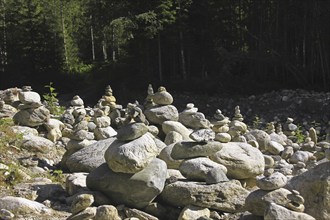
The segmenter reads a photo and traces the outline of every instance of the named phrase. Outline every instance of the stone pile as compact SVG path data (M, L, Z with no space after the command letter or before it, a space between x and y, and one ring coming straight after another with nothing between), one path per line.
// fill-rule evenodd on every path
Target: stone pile
M146 100L142 106L137 102L128 104L125 109L117 103L110 86L106 87L105 93L94 108L85 108L83 100L78 96L74 96L70 106L62 116L61 121L47 117L38 123L26 124L15 129L44 125L47 130L46 139L40 136L37 130L26 132L50 142L49 148L43 148L45 144L38 148L40 152L48 152L54 147L54 143L61 143L67 150L61 161L61 166L71 172L66 179L65 191L60 191L60 198L53 195L60 189L50 188L49 194L43 194L37 199L50 207L24 201L29 208L20 210L8 204L17 198L7 197L0 199L0 218L12 218L20 213L43 212L52 214L51 201L56 197L56 202L65 206L69 214L67 219L171 219L223 219L232 215L241 216L241 219L328 219L330 215L330 172L330 142L318 139L317 130L311 127L303 142L298 142L299 135L298 126L293 123L293 118L287 118L283 126L275 120L268 122L265 130L253 129L246 124L240 106L236 105L231 120L218 108L210 120L190 101L181 113L173 104L173 97L164 87L160 87L156 93L149 84ZM26 86L18 95L19 100L17 113L13 116L16 123L23 124L16 115L23 111L33 112L42 107L39 96ZM36 168L36 164L29 160L22 160L23 164ZM30 149L40 145L29 142ZM15 100L13 95L6 100ZM35 120L31 113L28 118Z

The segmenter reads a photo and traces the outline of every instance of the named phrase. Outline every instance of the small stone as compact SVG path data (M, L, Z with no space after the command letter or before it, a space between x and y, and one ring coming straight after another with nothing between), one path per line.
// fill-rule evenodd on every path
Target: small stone
M74 199L71 205L71 211L73 215L78 213L92 205L94 201L94 199L93 195L89 194L80 194Z
M214 139L217 141L224 143L227 143L231 141L231 135L227 133L218 133L216 134Z
M197 142L206 142L214 140L215 136L215 133L210 129L199 129L201 130L197 130L193 132L189 135L189 137Z
M84 104L83 100L77 95L75 96L74 96L71 102L71 105L74 106L83 106Z

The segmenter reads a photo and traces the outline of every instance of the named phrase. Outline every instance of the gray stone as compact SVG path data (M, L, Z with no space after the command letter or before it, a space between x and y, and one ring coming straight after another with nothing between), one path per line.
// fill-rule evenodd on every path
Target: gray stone
M179 122L180 122L184 125L190 128L197 129L205 128L209 128L211 124L207 119L206 119L204 114L200 112L193 113L187 113L183 112L179 114Z
M172 150L174 146L174 144L170 144L163 149L158 156L158 158L159 158L166 162L168 168L171 169L179 169L180 163L181 165L182 160L176 160L171 157Z
M210 156L210 159L225 166L228 170L227 176L238 179L243 179L252 178L259 175L263 173L265 165L263 154L257 149L248 144L239 142L230 142L228 143L222 143L222 148L214 154Z
M72 150L76 152L77 151L81 149L97 142L96 140L89 140L85 139L80 141L74 140L69 140L66 146L67 151L68 150Z
M286 188L299 191L301 196L305 199L305 213L310 215L317 219L330 219L330 162L328 161L320 164L309 170L300 175L292 177L287 183Z
M37 129L28 127L26 126L12 126L10 127L11 131L12 131L16 134L27 135L33 135L38 136L38 132Z
M129 208L125 207L124 210L125 214L129 219L133 218L145 220L158 220L158 218L154 216L152 216L152 215L140 210L136 209Z
M171 157L176 160L183 159L193 158L198 157L210 156L219 151L223 148L223 143L218 142L214 141L205 143L201 143L189 141L182 141L175 144L172 150Z
M79 107L84 105L84 103L82 99L77 95L75 96L74 96L70 103L72 106L79 106Z
M113 142L105 152L105 159L110 169L116 172L129 173L135 173L143 169L158 155L159 151L157 146L152 135L148 133L139 138L134 140L130 142L125 142L117 140Z
M268 134L264 131L256 129L255 130L251 130L248 134L253 136L253 138L254 136L259 145L259 148L262 152L266 150L266 148L269 143L271 139L269 135L270 134ZM249 138L246 139L249 140Z
M69 216L67 219L68 220L89 220L94 218L96 214L96 209L98 208L94 207L87 207L86 209L74 215Z
M227 133L217 133L215 134L215 138L214 140L224 143L227 143L231 141L231 135Z
M225 173L227 173L227 168L224 166L215 162L214 162L208 158L204 157L198 157L200 158L196 158L185 160L180 165L179 169L183 176L185 176L188 180L199 181L206 181L206 177L207 175L211 170L215 168L219 168L221 170Z
M159 159L154 159L148 166L138 173L132 174L118 173L114 172L108 168L107 164L103 164L99 167L91 172L87 177L87 187L93 190L97 190L102 192L108 196L111 201L115 204L125 204L137 208L142 208L146 207L149 203L153 201L155 197L161 193L164 187L166 178L167 170L166 163Z
M30 91L26 91L28 92L20 92L18 98L19 96L19 101L23 103L23 104L40 103L41 103L41 99L40 95L36 92Z
M108 148L116 139L117 138L108 138L110 139L101 140L78 151L74 153L66 160L66 164L68 168L71 172L90 172L98 167L102 164L106 162L104 156L105 152Z
M269 176L258 179L257 180L257 185L260 189L265 190L273 190L281 188L285 186L287 182L287 177L281 173L279 172L275 172Z
M110 127L100 128L96 128L94 131L94 133L96 140L101 140L106 139L111 137L115 137L117 134L117 133L113 128L109 126Z
M89 140L93 140L94 138L94 133L90 132L89 132L86 130L79 130L77 131L76 131L72 134L71 139L81 141L85 139Z
M158 93L157 91L152 97L154 103L160 105L171 105L173 102L173 98L171 94L167 92L165 88L163 87L158 89ZM165 90L162 89L164 88ZM159 91L162 90L164 91Z
M68 175L66 179L65 186L66 191L69 195L73 195L77 193L79 191L83 189L86 189L86 180L88 173L84 173L80 172L82 173L73 173Z
M37 152L48 153L53 147L54 149L54 143L51 141L45 138L33 135L25 135L24 137L23 135L23 140L22 147L29 150L33 152Z
M270 203L266 210L265 209L264 218L265 220L286 219L305 220L315 220L315 218L307 214L299 212L292 211L280 205L278 205L275 203Z
M121 219L118 214L118 210L114 206L110 205L104 205L97 207L95 218L95 220L121 220Z
M232 179L232 181L209 185L198 182L177 181L173 183L166 185L163 191L160 196L161 199L168 204L177 207L183 207L188 205L192 205L221 211L234 213L243 211L244 209L245 199L250 192L244 189L238 181Z
M246 206L246 210L250 212L255 215L262 216L264 215L265 211L270 204L271 202L275 203L279 205L285 206L290 200L286 197L291 193L289 190L282 188L279 189L271 191L259 190L252 191L246 198L245 202Z
M93 195L87 194L81 194L77 196L76 196L71 205L71 211L73 215L74 215L84 210L93 204L94 200L94 199Z
M145 110L144 113L150 123L160 125L165 121L178 121L179 117L179 115L178 111L176 107L172 105L167 105L165 106L156 106Z
M207 208L203 208L195 206L189 205L185 207L184 207L178 219L179 220L198 220L202 218L210 218L210 210Z
M162 125L162 129L165 134L167 134L173 131L177 132L182 135L183 140L191 140L191 138L189 136L191 132L191 131L182 124L180 122L172 121L165 121Z
M126 125L122 126L118 131L117 129L117 139L121 141L130 141L139 138L148 132L148 127L143 123L133 123Z
M198 130L197 130L191 133L189 137L195 141L198 142L204 142L213 141L215 138L215 132L210 129L200 129Z
M280 151L281 153L284 149L283 145L280 144L280 143L273 141L269 141L268 146L267 144L265 150L274 155L276 155L280 154Z
M222 182L226 182L229 181L229 180L226 175L226 174L221 167L216 167L212 169L206 174L206 177L205 182L208 184L214 184Z
M299 162L301 162L306 163L313 155L313 153L306 151L296 151L290 158L290 160L289 158L290 163L294 163L295 164Z
M290 146L286 146L283 151L282 150L281 156L283 159L287 159L291 157L294 153L294 151L293 147Z
M274 167L275 163L274 159L270 156L268 155L262 155L264 156L265 166L266 169Z
M183 140L182 135L179 133L175 131L172 131L168 133L167 134L164 141L166 145L170 145L178 142Z
M43 106L40 107L35 109L27 109L18 111L14 116L13 119L15 123L15 124L25 126L34 127L39 126L48 121L50 117L50 113L48 109Z
M34 201L19 197L7 196L0 198L0 205L1 209L5 209L9 211L15 215L20 215L37 214L50 215L52 211L51 210L51 209L40 203Z
M103 117L98 117L94 118L94 120L93 121L98 128L104 128L110 126L111 122L111 121L110 117L106 116L101 116Z

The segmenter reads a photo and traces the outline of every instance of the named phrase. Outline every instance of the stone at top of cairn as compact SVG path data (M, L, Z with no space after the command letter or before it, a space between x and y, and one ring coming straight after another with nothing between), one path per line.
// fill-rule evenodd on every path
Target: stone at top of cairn
M234 116L232 120L236 120L242 122L244 119L241 113L240 112L240 107L238 106L235 107L235 112Z
M167 92L166 88L162 86L161 85L158 89L158 90L153 96L153 100L155 104L162 105L171 105L173 102L173 98L171 94Z
M80 107L84 106L84 102L80 97L79 95L75 95L71 101L72 102L70 102L72 106L76 107Z
M32 91L32 87L30 86L23 86L22 89L23 93L24 92Z
M125 110L125 119L123 123L124 125L136 122L144 123L145 125L149 125L149 123L146 118L141 108L137 106L137 104L128 103L127 106L127 108Z
M266 128L266 132L269 134L271 134L275 132L275 127L274 122L269 122L268 124L267 122Z
M288 117L283 127L284 131L284 135L285 134L289 136L293 136L295 135L295 131L296 131L298 127L294 124L293 123L294 119L289 117Z
M105 95L102 96L103 102L102 100L102 105L105 106L107 105L114 108L115 106L116 108L116 99L113 95L113 91L110 85L108 85L105 89Z
M222 126L227 124L231 122L230 121L229 118L223 115L221 110L219 109L218 108L213 116L215 120L216 119L218 121L214 122L214 125L217 125Z
M147 92L147 96L144 103L144 106L147 110L147 108L151 108L155 106L155 104L153 100L154 92L153 88L151 84L149 84L148 87Z
M147 91L148 95L149 96L154 95L154 91L152 85L150 84L149 83Z
M198 112L198 108L193 105L195 104L191 103L189 103L185 106L187 107L183 110L183 112L188 113L197 113Z

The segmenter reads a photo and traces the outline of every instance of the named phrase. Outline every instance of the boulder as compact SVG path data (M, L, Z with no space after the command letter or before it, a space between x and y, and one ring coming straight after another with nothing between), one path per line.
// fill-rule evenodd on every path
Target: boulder
M78 151L74 153L66 160L66 164L68 168L71 172L90 172L98 167L102 164L106 162L104 156L105 152L108 148L116 139L117 138L108 138L110 139L101 140Z
M287 183L286 188L295 190L299 191L301 196L305 199L305 212L310 215L317 219L330 219L330 162L328 161L320 164L309 170L300 175L292 177Z
M156 144L152 135L148 133L139 138L134 140L130 142L124 142L119 140L115 140L109 147L106 151L104 156L109 168L116 172L129 173L135 173L145 168L158 154L159 150Z
M227 173L227 168L224 166L215 162L214 162L208 158L204 157L200 157L198 158L188 159L183 161L180 166L179 169L183 176L185 176L188 180L199 181L206 181L207 174L213 169L217 168L221 170L225 173Z
M271 139L269 135L264 131L256 129L248 132L245 136L247 139L248 142L251 138L249 138L251 134L253 136L258 143L259 144L259 148L262 152L266 150L266 148L269 143Z
M273 190L278 189L285 186L287 182L287 177L281 173L279 172L275 172L269 176L257 179L257 185L260 189L265 190Z
M52 213L51 209L40 203L34 201L19 197L7 196L0 198L0 209L4 209L7 210L16 215L23 215L34 214L39 215L37 214L49 215Z
M315 220L315 218L305 213L300 212L296 212L288 209L280 205L278 205L275 203L270 203L266 210L265 211L264 216L264 220L284 219L307 220Z
M205 128L209 128L211 124L205 117L205 116L202 112L190 113L183 112L179 114L179 122L180 122L184 125L190 128L197 129Z
M301 151L299 150L294 153L293 154L290 158L290 160L289 158L290 163L294 163L295 164L299 162L301 162L306 163L313 155L313 153L306 151Z
M227 143L221 143L222 148L214 154L210 155L210 159L225 166L228 170L227 176L238 179L244 179L253 178L263 173L265 165L263 154L257 149L246 143L236 142L231 142ZM173 155L174 148L172 152Z
M87 177L87 187L93 190L101 191L102 192L109 197L110 200L115 204L125 204L132 207L139 208L144 208L153 201L155 197L161 193L164 187L167 173L167 168L165 162L157 158L149 163L149 165L142 170L134 174L118 173L114 172L108 168L107 164L103 164L99 167L91 172Z
M36 92L31 91L28 91L24 92L20 92L18 98L19 96L19 101L24 104L39 103L41 103L41 99L40 95Z
M163 106L156 106L145 110L144 113L150 123L160 125L165 121L178 121L179 115L178 111L176 107L172 105L167 105Z
M160 87L156 93L152 95L153 102L158 105L171 105L173 102L173 98L171 94L167 92L165 88L164 87Z
M33 152L37 152L48 153L53 147L54 149L54 143L51 141L45 138L39 136L31 135L25 135L24 134L23 139L22 147L29 150Z
M140 137L148 132L148 127L143 123L133 123L126 125L122 126L118 131L117 129L117 139L121 141L129 141L134 140Z
M260 190L256 190L250 193L246 198L245 202L247 211L248 211L255 215L262 216L264 215L265 211L270 204L271 203L275 203L279 205L285 206L290 200L286 197L291 193L289 190L282 188L271 191Z
M212 141L205 143L201 143L190 141L182 141L175 144L172 150L171 157L176 160L183 159L198 157L210 156L221 150L223 147L223 143L218 142L216 141Z
M34 127L39 126L48 121L50 117L50 113L49 110L45 107L43 106L41 106L35 109L27 109L18 111L14 116L13 119L15 123L15 124L25 126Z
M245 199L250 192L243 188L239 182L235 180L209 185L198 182L186 181L177 181L173 183L166 185L163 191L160 195L160 199L170 205L177 207L183 207L188 205L192 205L216 210L221 211L234 213L244 211Z

